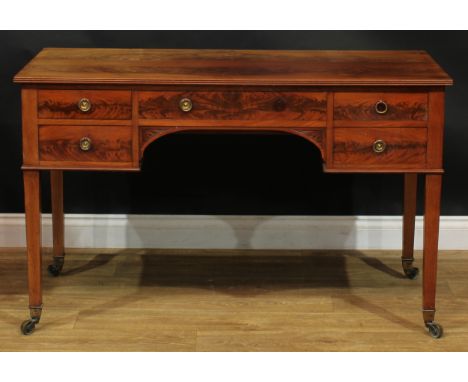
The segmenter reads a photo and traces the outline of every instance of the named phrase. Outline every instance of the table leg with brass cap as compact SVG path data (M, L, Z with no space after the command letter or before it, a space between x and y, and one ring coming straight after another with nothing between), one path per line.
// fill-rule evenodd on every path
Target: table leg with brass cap
M417 201L417 174L411 173L406 173L404 176L404 202L403 225L403 248L401 260L404 273L409 279L415 279L419 272L419 269L413 266L414 258L414 246L415 224Z
M436 287L437 265L439 226L441 187L442 175L431 174L426 176L425 185L425 204L424 227L423 270L423 318L425 325L428 329L431 336L435 338L440 338L443 333L442 326L434 321L435 315L435 305Z
M63 199L63 171L59 170L50 170L51 190L52 217L53 235L53 262L48 267L49 274L53 276L58 276L62 270L64 263L64 258L65 254L64 249L64 222Z
M24 182L25 204L26 228L27 253L28 267L28 281L29 297L30 319L22 323L21 328L22 333L26 335L32 333L36 325L40 320L42 310L41 261L42 263L41 252L41 223L40 172L37 170L25 170L23 173Z

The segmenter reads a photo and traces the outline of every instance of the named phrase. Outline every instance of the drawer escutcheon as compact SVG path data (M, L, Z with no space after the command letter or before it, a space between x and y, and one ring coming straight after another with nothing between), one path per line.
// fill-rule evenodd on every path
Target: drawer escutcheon
M90 111L91 109L91 103L89 99L87 98L83 98L78 102L78 106L79 110L85 113Z
M180 100L179 105L180 109L184 112L188 112L191 111L193 106L192 101L188 98L184 98Z
M81 151L89 151L91 148L91 139L88 137L84 137L82 138L81 138L79 143Z
M386 102L382 100L380 100L376 102L375 106L375 110L377 114L385 115L388 111L388 106Z
M378 154L382 153L386 150L387 144L382 140L376 140L373 144L373 151Z

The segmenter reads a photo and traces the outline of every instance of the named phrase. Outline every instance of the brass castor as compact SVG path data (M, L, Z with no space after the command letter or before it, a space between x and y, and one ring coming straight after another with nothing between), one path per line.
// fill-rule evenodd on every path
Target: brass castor
M56 277L60 274L61 270L58 266L54 264L50 264L47 269L49 274L52 276Z
M428 329L430 335L434 338L441 338L443 334L443 329L441 325L432 321L430 322L426 322L425 324Z
M23 335L28 335L32 334L34 330L37 323L38 323L38 319L36 318L31 318L31 319L24 321L21 325L21 331Z
M419 273L419 269L416 267L411 267L404 269L404 272L406 276L406 277L412 280L416 278Z
M410 279L415 279L419 272L419 269L415 267L413 267L413 259L402 259L402 265L405 276Z
M64 262L64 258L62 257L55 257L52 264L49 265L47 269L48 269L48 273L52 276L56 277L59 276L62 270Z

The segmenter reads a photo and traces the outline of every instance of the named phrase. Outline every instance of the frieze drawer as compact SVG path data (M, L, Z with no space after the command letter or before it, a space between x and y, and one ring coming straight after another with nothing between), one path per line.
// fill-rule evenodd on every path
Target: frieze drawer
M163 92L151 92L139 92L139 118L143 119L172 120L253 120L262 121L266 120L319 121L327 121L327 97L325 92L285 92L263 91L210 91L188 92L167 91Z
M47 119L81 119L112 120L130 120L132 115L131 98L131 91L109 90L38 90L38 118Z
M428 97L426 93L368 92L337 92L334 97L334 121L427 121L428 105Z
M426 153L427 129L423 128L335 128L334 133L333 162L336 168L337 167L369 168L373 167L386 168L390 167L395 168L415 168L424 167L426 163Z

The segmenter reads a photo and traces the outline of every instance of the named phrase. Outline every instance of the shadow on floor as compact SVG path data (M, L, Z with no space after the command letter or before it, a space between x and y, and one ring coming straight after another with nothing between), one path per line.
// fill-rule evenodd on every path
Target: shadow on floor
M78 254L72 254L69 267L66 262L60 283L66 283L66 278L88 273L108 265L113 259L117 260L115 272L124 277L120 282L138 277L140 286L195 287L206 289L213 289L217 292L235 296L248 297L280 290L302 288L336 288L345 289L350 287L347 268L347 258L357 258L368 267L369 277L373 281L372 272L380 272L393 278L404 279L403 275L380 260L357 251L281 251L237 250L231 251L205 250L201 251L147 250L142 254L131 254L128 250L97 254L86 262L80 262ZM390 312L386 308L349 293L339 294L344 301L384 319L412 330L418 330L419 326ZM138 293L132 293L86 310L82 314L94 315L138 300ZM0 296L11 294L13 289L18 290L18 282L26 288L26 277L22 280L9 280L8 275L0 285ZM44 293L57 286L56 279L46 275ZM75 268L70 268L70 264L78 264ZM133 280L129 285L135 285Z

